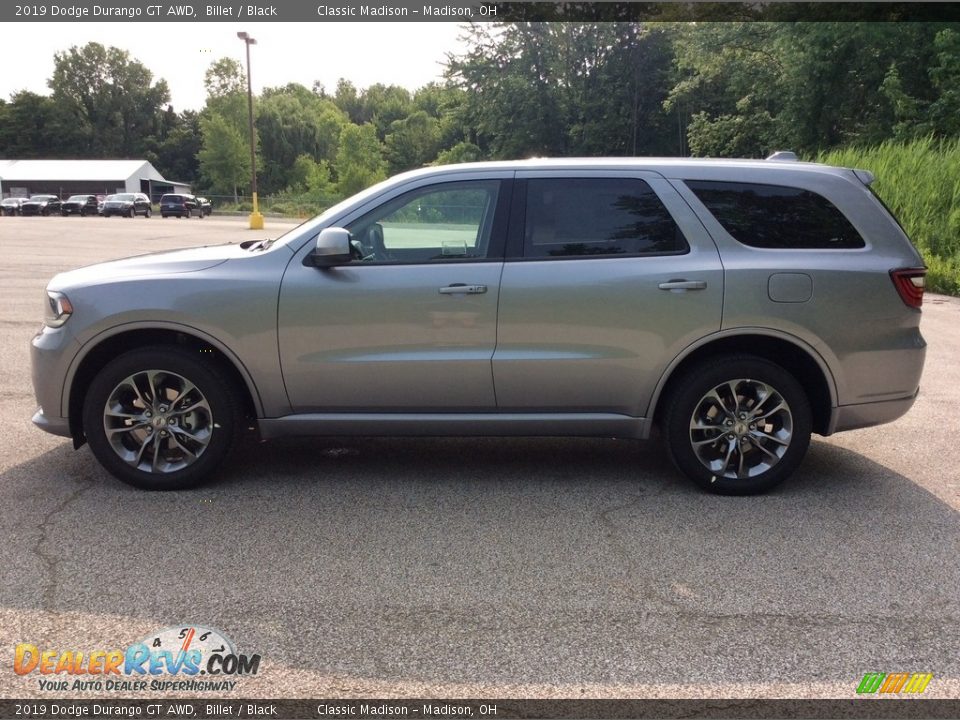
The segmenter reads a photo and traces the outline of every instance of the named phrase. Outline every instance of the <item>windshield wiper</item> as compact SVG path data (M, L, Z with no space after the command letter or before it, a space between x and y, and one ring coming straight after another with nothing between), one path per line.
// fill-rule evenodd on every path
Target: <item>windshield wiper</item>
M240 244L240 247L245 250L254 251L262 251L267 249L276 241L273 239L258 240L260 241L254 240L246 241Z

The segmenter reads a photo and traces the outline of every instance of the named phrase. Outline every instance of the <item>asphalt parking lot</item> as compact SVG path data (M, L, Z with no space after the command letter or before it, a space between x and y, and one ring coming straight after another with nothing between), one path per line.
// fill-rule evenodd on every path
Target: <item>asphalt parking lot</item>
M220 483L194 491L161 494L139 492L107 476L89 452L33 428L28 344L40 322L42 289L56 271L110 258L169 248L275 236L291 225L268 219L265 231L249 231L240 219L178 219L0 218L0 531L4 540L0 568L0 697L56 696L39 688L36 674L20 677L10 670L14 646L26 642L63 651L121 648L163 627L195 623L221 629L245 652L262 654L261 669L226 697L851 697L864 672L932 672L926 696L960 699L960 300L927 295L922 328L930 346L921 396L910 413L895 424L814 440L803 466L788 484L762 498L723 498L704 495L677 475L658 443L557 439L409 439L293 440L240 449Z

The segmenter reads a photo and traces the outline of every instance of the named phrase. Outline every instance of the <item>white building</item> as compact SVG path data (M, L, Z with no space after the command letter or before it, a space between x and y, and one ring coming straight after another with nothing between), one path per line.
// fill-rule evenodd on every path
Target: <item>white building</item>
M164 179L150 163L144 160L0 160L0 196L5 197L26 196L43 193L55 194L63 199L74 194L111 194L121 192L141 192L147 194L156 203L161 194L172 192L191 193L189 184Z

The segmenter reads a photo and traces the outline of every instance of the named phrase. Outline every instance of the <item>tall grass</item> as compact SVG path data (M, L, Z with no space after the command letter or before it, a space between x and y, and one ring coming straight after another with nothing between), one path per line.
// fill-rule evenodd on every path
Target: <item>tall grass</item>
M816 159L827 164L870 170L877 179L871 187L898 218L909 236L923 256L928 267L927 286L930 291L960 296L960 139L943 141L925 138L905 143L888 141L878 146L864 148L852 147L823 153Z

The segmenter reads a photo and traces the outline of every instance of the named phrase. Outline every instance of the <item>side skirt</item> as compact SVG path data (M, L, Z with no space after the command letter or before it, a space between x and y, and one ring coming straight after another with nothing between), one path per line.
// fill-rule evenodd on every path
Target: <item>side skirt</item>
M289 436L490 436L498 437L523 436L550 437L555 436L608 437L632 439L645 439L649 437L651 424L648 419L605 413L310 413L258 420L261 438L265 440Z

